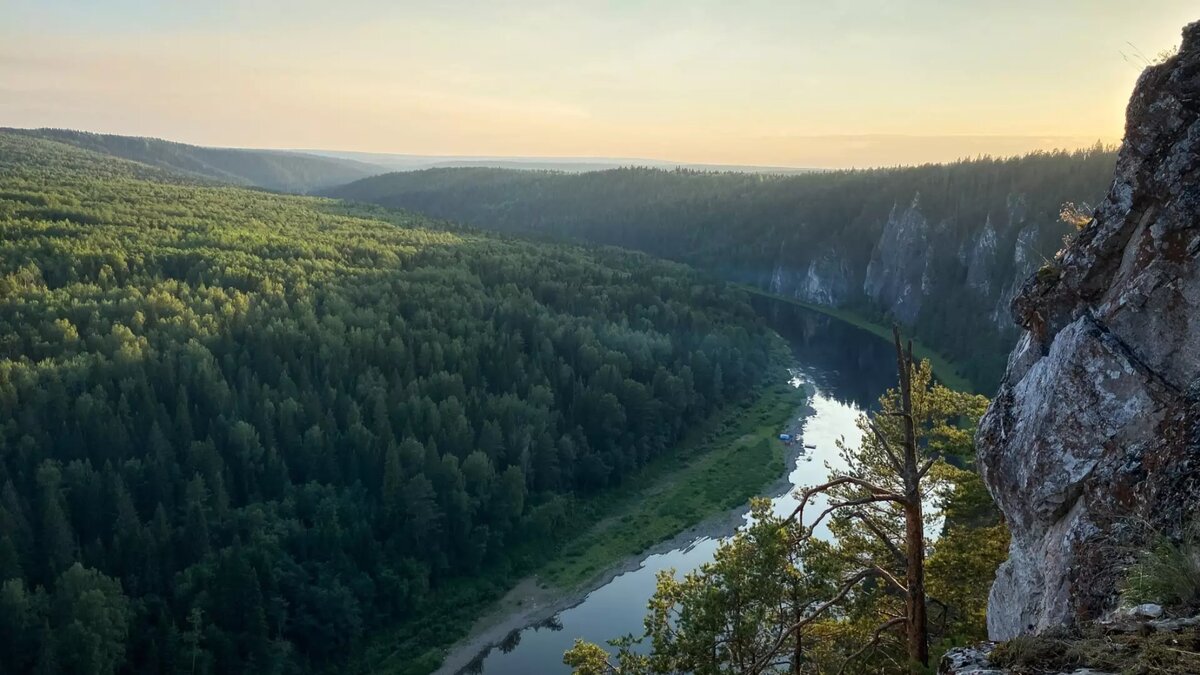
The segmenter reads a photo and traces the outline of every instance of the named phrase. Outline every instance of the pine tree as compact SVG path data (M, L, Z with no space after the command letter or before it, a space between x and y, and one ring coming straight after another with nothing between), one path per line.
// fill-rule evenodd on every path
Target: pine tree
M66 503L61 491L61 473L58 463L48 460L38 467L37 481L41 492L40 506L41 510L41 544L44 574L49 578L56 578L59 572L68 568L75 559L77 549L73 530L67 515Z

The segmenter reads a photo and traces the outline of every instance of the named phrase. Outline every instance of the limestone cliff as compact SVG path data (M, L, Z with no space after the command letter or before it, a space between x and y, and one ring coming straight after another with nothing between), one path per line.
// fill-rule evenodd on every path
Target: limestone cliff
M930 260L929 249L930 225L920 210L920 197L918 193L906 209L893 207L865 273L863 292L880 306L885 307L899 321L911 325L918 316L928 284L925 280Z
M812 303L837 307L845 303L854 296L855 282L852 270L846 260L834 251L829 251L810 260L805 268L797 268L790 262L779 261L774 267L768 288L771 292L794 297Z
M1113 607L1122 566L1115 554L1144 536L1147 525L1169 532L1196 515L1200 494L1200 250L1200 21L1186 28L1178 55L1142 74L1127 110L1127 126L1112 186L1090 222L1061 256L1031 277L1014 295L1011 312L1023 333L1010 358L1000 390L981 423L977 441L983 478L1009 521L1013 536L1009 560L1002 566L991 592L988 623L993 640L1099 616Z

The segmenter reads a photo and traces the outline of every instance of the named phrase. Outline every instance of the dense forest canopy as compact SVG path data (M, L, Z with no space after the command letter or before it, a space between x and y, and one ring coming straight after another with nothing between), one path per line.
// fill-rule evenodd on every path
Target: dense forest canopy
M689 263L729 278L816 303L846 306L871 314L888 314L915 328L918 335L957 361L981 390L990 390L998 380L1014 332L1006 309L1015 285L1057 251L1071 227L1058 221L1063 202L1096 203L1110 181L1115 153L1100 146L1079 152L1042 152L1006 159L980 158L943 165L819 173L792 176L635 168L578 174L473 168L428 170L371 177L329 192L339 197L406 208L499 231L542 234L622 246Z
M361 161L294 152L202 147L152 138L92 133L72 130L43 128L39 129L0 129L3 133L20 134L64 143L103 154L107 154L203 179L286 192L307 193L336 186L384 172L383 168Z
M0 634L0 672L302 672L345 658L371 629L419 616L425 602L453 579L506 565L516 547L554 546L574 494L605 490L672 445L687 427L748 390L765 373L770 341L741 294L706 282L686 268L635 253L523 242L435 226L430 221L374 207L352 210L334 201L191 183L189 178L25 135L0 133Z

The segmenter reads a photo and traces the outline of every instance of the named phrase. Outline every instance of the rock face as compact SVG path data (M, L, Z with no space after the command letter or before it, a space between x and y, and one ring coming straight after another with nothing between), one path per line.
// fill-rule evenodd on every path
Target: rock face
M982 221L950 217L934 220L923 211L919 192L895 204L879 221L880 235L871 246L870 259L856 258L846 242L810 251L795 251L783 244L767 279L754 278L753 274L733 275L765 286L773 293L817 304L836 307L868 301L885 314L909 325L924 317L922 311L939 310L964 283L971 296L966 308L977 307L1007 344L1016 341L1018 330L1009 317L1008 306L1026 278L1036 269L1047 249L1046 240L1057 241L1065 225L1048 216L1030 220L1025 195L1020 192L1007 193L1004 205L986 213Z
M976 241L968 262L967 283L970 287L986 297L991 291L992 278L997 256L997 232L989 215L981 232Z
M847 261L835 252L831 251L810 261L806 268L800 270L780 262L774 269L769 286L771 292L783 295L789 295L808 302L836 307L843 304L853 297L854 285L853 273Z
M1076 241L1055 261L1025 282L1012 299L1012 315L1024 332L1011 355L1002 385L980 426L977 441L983 478L1009 521L1013 537L1009 556L991 590L988 623L993 640L1097 617L1114 606L1121 571L1114 552L1146 535L1146 523L1166 533L1177 532L1182 522L1196 516L1200 488L1200 212L1200 24L1186 27L1179 54L1142 74L1128 108L1126 133L1110 191Z
M1010 318L1009 307L1021 285L1037 268L1037 245L1038 229L1035 224L1029 224L1020 230L1016 238L1012 255L1013 277L1001 292L990 317L1001 332L1014 329Z
M863 292L880 306L887 307L892 315L902 323L912 324L919 313L927 284L925 280L928 261L928 234L930 225L919 209L920 196L916 195L909 206L901 211L898 206L892 209L865 273Z

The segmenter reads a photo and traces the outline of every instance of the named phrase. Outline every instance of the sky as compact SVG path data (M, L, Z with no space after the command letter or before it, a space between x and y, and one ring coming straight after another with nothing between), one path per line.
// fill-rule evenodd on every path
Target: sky
M1196 0L855 0L587 2L315 0L0 0L0 126L72 128L230 147L297 148L434 155L655 158L681 162L811 167L887 166L1119 141L1125 106L1139 71L1160 52L1178 44L1182 25L1200 18Z

